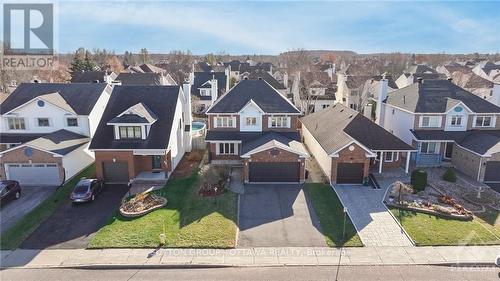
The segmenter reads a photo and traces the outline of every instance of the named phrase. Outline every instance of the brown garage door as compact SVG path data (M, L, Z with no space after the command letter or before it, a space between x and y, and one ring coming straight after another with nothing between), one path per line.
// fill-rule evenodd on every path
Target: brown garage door
M280 162L278 163L249 163L249 182L300 182L300 162Z
M125 162L116 162L114 163L103 163L103 170L104 182L111 184L114 183L128 183L129 179L128 174L128 164Z
M485 175L484 178L484 182L500 182L500 161L488 161L486 165Z
M339 163L337 167L337 183L340 184L359 184L363 182L363 171L364 165L361 163Z

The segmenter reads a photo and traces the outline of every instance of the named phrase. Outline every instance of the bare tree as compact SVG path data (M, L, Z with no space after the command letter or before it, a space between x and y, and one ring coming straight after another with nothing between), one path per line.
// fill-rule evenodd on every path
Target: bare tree
M301 72L308 71L311 65L311 59L307 51L303 49L298 49L294 50L291 50L284 53L280 54L280 61L285 65L287 70L289 74L296 74L297 72Z
M110 57L106 60L105 67L105 68L110 70L116 73L118 73L124 70L124 67L122 63L118 58L116 55Z
M169 62L167 71L169 72L173 79L179 83L181 83L187 78L189 74L192 70L192 66L194 61L194 58L192 54L189 50L185 52L177 50L178 51L171 51L169 54Z

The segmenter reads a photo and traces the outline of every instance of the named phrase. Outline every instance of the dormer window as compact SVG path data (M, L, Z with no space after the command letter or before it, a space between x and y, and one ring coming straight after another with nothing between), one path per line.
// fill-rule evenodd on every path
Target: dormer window
M67 125L69 127L78 127L78 118L72 117L66 119Z
M462 116L460 115L453 115L451 119L451 125L454 126L461 126L462 124Z
M119 126L119 135L120 139L141 139L142 137L141 126Z
M200 96L211 96L211 89L200 89Z

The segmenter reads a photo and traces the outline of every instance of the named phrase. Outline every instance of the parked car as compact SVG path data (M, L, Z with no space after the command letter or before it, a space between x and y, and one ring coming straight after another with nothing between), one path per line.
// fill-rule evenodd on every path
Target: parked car
M70 198L73 203L85 202L94 201L98 194L103 190L104 186L102 181L95 179L81 179L76 185L71 193Z
M2 180L4 181L0 181L0 204L2 205L9 201L14 200L16 200L20 198L22 190L20 184L19 186L19 182L12 180Z
M500 267L500 253L496 258L495 263L497 267Z

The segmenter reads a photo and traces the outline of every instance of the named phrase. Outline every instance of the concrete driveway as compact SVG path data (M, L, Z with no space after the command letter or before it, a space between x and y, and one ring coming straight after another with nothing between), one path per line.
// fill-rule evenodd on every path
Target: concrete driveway
M382 202L385 192L392 180L385 180L377 179L382 189L376 190L369 186L355 185L336 185L334 188L338 195L343 205L348 208L348 213L364 245L369 247L394 246L413 246L412 242L407 236Z
M17 222L52 194L58 187L35 187L31 186L29 187L22 187L21 198L17 200L13 200L5 204L0 210L0 231L3 232L9 229Z
M69 198L46 220L22 243L21 248L26 249L43 249L48 248L73 249L86 248L88 244L97 231L105 224L118 208L122 198L128 190L127 185L107 185L101 194L99 194L94 202L78 204L72 204Z
M318 220L311 203L306 197L300 186L296 185L272 185L265 184L261 185L246 185L244 189L244 194L240 195L239 216L239 231L238 247L294 247L307 246L311 247L318 246L326 246L325 238L321 232Z

